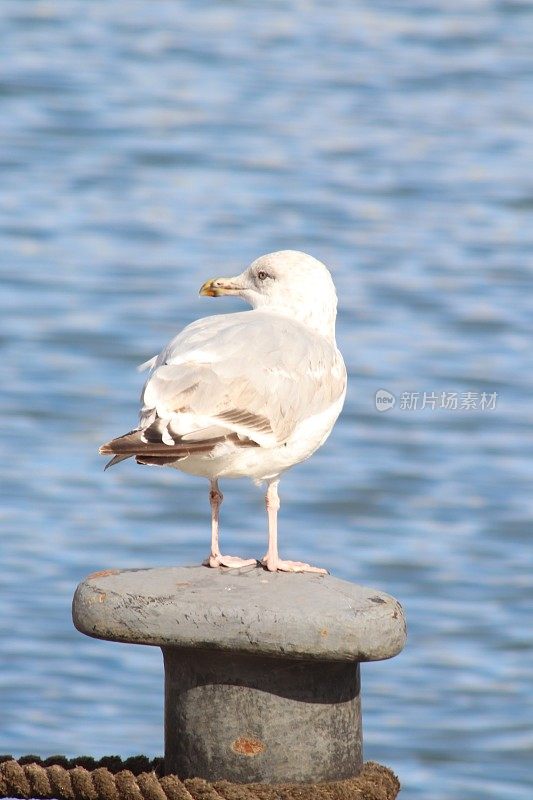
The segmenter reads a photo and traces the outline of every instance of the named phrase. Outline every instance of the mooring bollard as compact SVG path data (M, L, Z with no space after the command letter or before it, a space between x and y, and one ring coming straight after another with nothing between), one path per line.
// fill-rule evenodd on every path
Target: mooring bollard
M362 767L362 740L359 662L387 659L399 653L405 642L405 622L400 604L387 594L329 576L271 573L255 567L229 571L196 566L129 570L109 570L91 575L78 586L73 601L73 620L78 630L90 636L114 641L161 646L165 660L165 771L183 778L194 777L240 783L275 783L332 781L356 776Z

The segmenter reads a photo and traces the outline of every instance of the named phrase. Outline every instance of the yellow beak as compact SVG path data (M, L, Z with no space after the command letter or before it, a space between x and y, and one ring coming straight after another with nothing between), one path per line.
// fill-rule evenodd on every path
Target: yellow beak
M232 279L220 278L215 278L207 281L202 285L199 291L199 295L202 296L216 297L224 295L233 295L238 294L241 290L243 288Z

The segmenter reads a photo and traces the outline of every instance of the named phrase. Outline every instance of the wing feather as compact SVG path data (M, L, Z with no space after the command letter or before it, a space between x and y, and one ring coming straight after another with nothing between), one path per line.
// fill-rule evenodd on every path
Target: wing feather
M284 443L302 420L325 409L340 397L345 388L346 374L343 361L334 344L295 321L272 313L253 311L211 317L197 321L183 330L156 359L142 393L141 427L163 436L164 429L170 438L181 437L193 438L195 433L212 428L221 434L236 433L266 447Z

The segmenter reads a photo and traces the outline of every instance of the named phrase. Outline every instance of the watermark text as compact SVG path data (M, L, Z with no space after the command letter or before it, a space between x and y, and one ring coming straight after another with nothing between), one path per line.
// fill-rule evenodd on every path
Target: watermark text
M477 411L488 412L496 409L498 398L498 392L454 391L402 391L398 398L391 392L385 389L379 389L375 394L375 408L381 412L389 411L397 405L399 410L406 411L426 410Z

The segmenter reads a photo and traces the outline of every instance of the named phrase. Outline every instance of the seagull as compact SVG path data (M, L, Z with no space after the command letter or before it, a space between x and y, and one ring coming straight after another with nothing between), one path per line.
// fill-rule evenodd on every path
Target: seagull
M327 570L299 561L281 560L278 551L277 517L280 506L278 487L281 475L292 466L309 458L327 439L341 411L345 399L347 378L345 365L335 339L337 297L331 274L323 263L301 251L285 250L262 255L237 277L209 279L200 287L200 296L217 297L228 295L240 297L252 306L252 310L206 317L191 323L173 338L160 354L140 366L151 370L142 391L139 426L101 446L100 453L113 456L106 468L132 456L141 465L166 465L210 480L211 550L205 566L235 568L257 565L257 561L222 554L219 545L219 513L223 497L218 484L220 478L250 477L258 486L266 482L266 506L268 521L268 549L260 563L269 571L327 573Z

